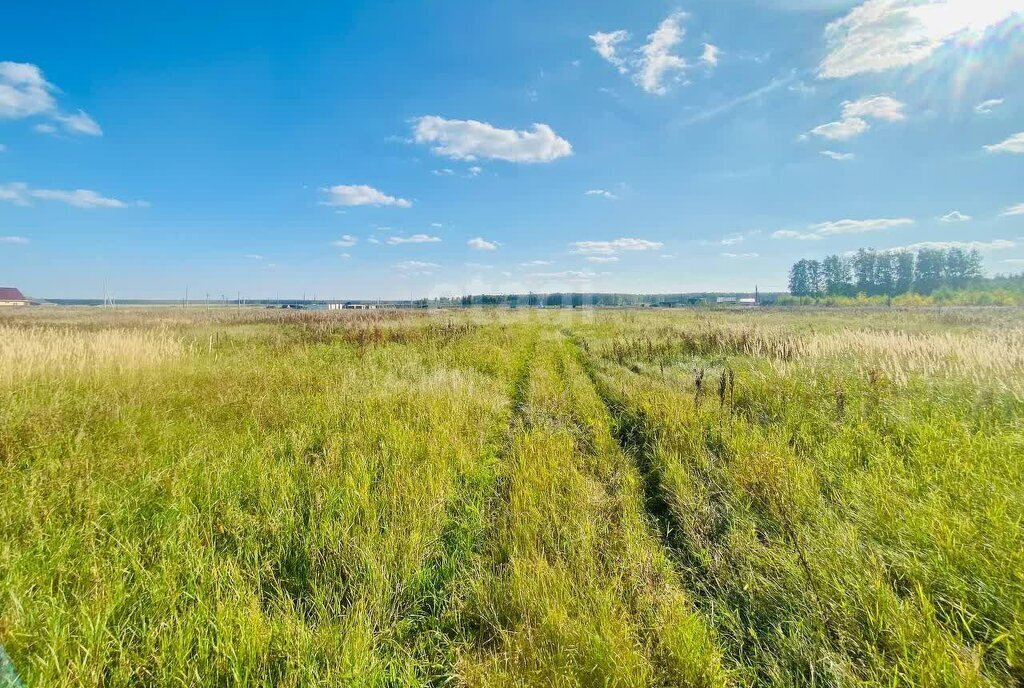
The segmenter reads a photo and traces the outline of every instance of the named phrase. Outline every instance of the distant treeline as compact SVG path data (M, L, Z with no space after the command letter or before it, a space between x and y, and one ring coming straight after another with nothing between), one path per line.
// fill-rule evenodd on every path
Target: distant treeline
M942 288L963 289L983 278L982 258L977 250L968 251L958 248L944 249L922 249L918 251L876 251L872 249L861 249L849 257L831 255L822 260L800 260L792 266L789 276L790 293L794 296L854 296L860 294L871 296L894 296L910 293L928 295Z
M560 293L534 294L522 294L468 295L460 297L434 299L430 306L445 307L496 306L519 307L579 307L586 306L627 307L669 305L674 306L714 303L718 296L753 296L755 292L745 293L679 293L657 294L597 293ZM762 302L774 300L778 294L760 294Z

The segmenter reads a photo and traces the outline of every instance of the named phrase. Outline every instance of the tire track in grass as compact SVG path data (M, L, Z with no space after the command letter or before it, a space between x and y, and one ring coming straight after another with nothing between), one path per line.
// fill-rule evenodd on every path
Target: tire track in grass
M517 364L510 390L509 418L506 424L496 432L472 470L460 476L455 498L449 503L447 524L441 535L439 551L421 570L418 583L406 594L416 601L415 608L406 615L407 627L399 640L417 661L423 683L427 685L451 685L457 682L454 669L458 649L480 633L480 629L468 626L459 611L459 587L469 570L473 558L480 553L489 514L493 513L504 496L496 470L499 464L505 460L511 436L524 421L531 367L539 337L537 326L530 326L530 332Z

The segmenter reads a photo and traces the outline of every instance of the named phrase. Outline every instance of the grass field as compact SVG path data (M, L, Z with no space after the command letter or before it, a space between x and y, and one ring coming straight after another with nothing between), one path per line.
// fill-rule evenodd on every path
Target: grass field
M1012 686L1024 684L1024 313L1011 310L520 311L304 313L274 311L90 310L72 308L0 314L0 642L27 686L882 686Z

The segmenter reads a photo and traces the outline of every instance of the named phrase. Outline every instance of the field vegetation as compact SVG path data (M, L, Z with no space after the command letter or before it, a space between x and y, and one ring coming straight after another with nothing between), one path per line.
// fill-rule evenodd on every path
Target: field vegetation
M33 309L0 317L0 643L27 686L736 686L1012 686L1024 683L1024 314L1006 309L869 309L298 312L221 309Z

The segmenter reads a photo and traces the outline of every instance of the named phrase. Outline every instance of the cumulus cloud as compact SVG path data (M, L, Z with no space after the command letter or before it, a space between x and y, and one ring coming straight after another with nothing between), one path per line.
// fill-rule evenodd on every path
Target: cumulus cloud
M9 244L17 244L22 245L30 243L30 241L28 238L21 236L0 236L0 243Z
M705 43L703 52L701 56L701 62L710 67L715 67L718 63L720 51L718 47L712 44Z
M637 251L656 250L662 248L662 242L633 238L620 238L609 241L582 241L573 243L571 252L576 254L589 255L613 255L622 251Z
M891 97L879 95L864 98L854 101L843 101L842 106L842 115L844 119L860 117L867 117L889 121L902 121L906 119L903 111L905 104Z
M606 264L618 262L619 258L615 256L605 256L598 255L594 256L589 256L585 258L588 262L600 264Z
M24 206L31 205L33 200L41 200L61 202L79 208L107 208L148 207L148 203L144 201L127 202L115 198L105 197L92 190L80 189L70 190L34 189L21 182L14 182L0 185L0 201L5 201Z
M320 189L324 196L323 204L331 206L392 206L404 208L411 207L412 203L405 199L388 195L373 187L366 185L337 185Z
M466 245L476 250L488 251L492 251L497 249L499 245L497 242L489 241L481 237L476 237L469 240Z
M392 236L387 239L387 243L390 245L413 244L428 243L433 243L442 242L441 238L425 234L414 234L408 237L396 236Z
M333 246L344 248L351 247L357 244L358 240L356 236L345 234L339 239L331 242Z
M630 36L628 32L624 30L618 30L610 32L596 32L588 37L594 42L594 50L604 59L617 68L620 73L626 74L628 71L625 65L625 61L617 54L617 46L624 41L628 40Z
M844 153L828 150L824 150L819 153L836 161L849 161L855 159L855 155L851 153Z
M1019 19L1023 10L1019 0L932 0L924 3L919 0L867 0L843 17L828 24L825 30L825 38L829 51L818 67L818 78L839 79L867 73L877 73L922 63L946 43L977 41L991 28L1010 18Z
M1024 215L1024 203L1020 203L1009 207L1004 210L1001 214L1001 216L1015 216Z
M951 223L970 221L972 217L956 210L954 210L939 218L941 222Z
M68 133L101 136L102 130L98 123L81 109L76 114L66 114L59 109L55 96L61 91L53 84L46 80L40 68L31 63L0 62L0 119L22 119L36 116L45 117L59 123ZM56 132L55 126L47 124L44 133Z
M1011 136L1005 140L997 144L989 145L985 145L984 149L989 152L996 153L1007 153L1020 154L1024 153L1024 132L1019 132Z
M974 108L975 113L985 115L991 114L994 108L998 107L1004 103L1004 99L1000 98L995 99L990 99L977 104Z
M635 83L646 92L657 95L664 95L668 90L668 83L673 77L677 79L684 74L689 65L685 59L675 52L685 35L685 30L681 25L687 14L680 12L673 12L663 19L655 30L648 35L645 43L625 56L620 51L620 46L631 37L627 31L597 32L590 35L595 51L611 64L622 74L629 74ZM711 44L705 44L700 60L709 67L717 64L719 49Z
M474 177L479 176L483 172L483 168L479 166L470 166L467 171L467 176Z
M868 124L864 119L857 117L853 117L820 125L811 130L810 134L831 140L847 140L855 137L866 131L870 128Z
M473 120L451 120L436 116L423 116L414 121L414 142L422 144L433 144L431 152L459 160L495 159L521 163L546 163L572 154L572 147L569 141L557 135L549 125L536 123L528 130L501 129L484 122Z
M613 200L618 198L615 194L609 191L602 189L591 189L586 191L585 191L584 195L591 196L599 196L604 198Z

